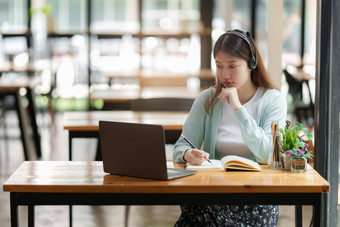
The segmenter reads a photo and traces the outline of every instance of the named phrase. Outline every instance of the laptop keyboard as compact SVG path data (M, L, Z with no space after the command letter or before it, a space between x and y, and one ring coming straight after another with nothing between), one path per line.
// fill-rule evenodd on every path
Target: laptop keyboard
M178 175L178 171L176 171L176 169L169 168L167 169L168 177L169 177Z
M169 168L167 170L168 174L168 178L170 178L174 176L179 176L177 175L181 172L177 169Z
M172 168L167 168L168 179L175 179L177 178L191 175L197 172L198 171L188 170Z

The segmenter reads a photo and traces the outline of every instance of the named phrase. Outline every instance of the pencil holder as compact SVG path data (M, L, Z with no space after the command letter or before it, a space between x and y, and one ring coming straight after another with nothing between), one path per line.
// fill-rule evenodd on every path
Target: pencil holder
M268 161L268 167L271 169L282 169L281 153L280 144L280 139L279 126L277 121L273 121L271 126L272 126L273 145L273 147L272 152L269 152Z

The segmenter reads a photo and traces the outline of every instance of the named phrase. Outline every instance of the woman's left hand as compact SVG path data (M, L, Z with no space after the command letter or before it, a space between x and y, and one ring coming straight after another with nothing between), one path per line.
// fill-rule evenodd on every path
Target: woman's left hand
M222 88L222 90L218 97L222 102L223 102L227 101L234 111L235 111L243 105L241 104L238 96L237 89L234 87L230 87L228 88Z

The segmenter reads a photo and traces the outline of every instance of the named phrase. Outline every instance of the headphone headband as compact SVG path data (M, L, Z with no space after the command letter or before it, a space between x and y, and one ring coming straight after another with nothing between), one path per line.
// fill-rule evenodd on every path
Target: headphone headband
M246 41L249 47L251 55L247 62L248 62L248 67L253 70L254 69L256 68L258 61L257 63L256 49L254 55L253 48L253 44L250 33L234 29L236 30L229 30L224 34L229 35L235 35L241 38L245 41Z

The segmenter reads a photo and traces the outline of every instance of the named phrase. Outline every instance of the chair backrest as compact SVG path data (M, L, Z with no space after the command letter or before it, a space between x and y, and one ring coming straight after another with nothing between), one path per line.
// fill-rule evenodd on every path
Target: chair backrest
M301 99L302 91L302 86L303 82L301 81L296 80L287 70L288 69L283 69L283 72L284 74L289 87L288 93L292 95L294 100Z
M139 111L190 111L192 105L194 101L194 99L188 98L150 98L146 99L137 99L132 101L132 110Z

